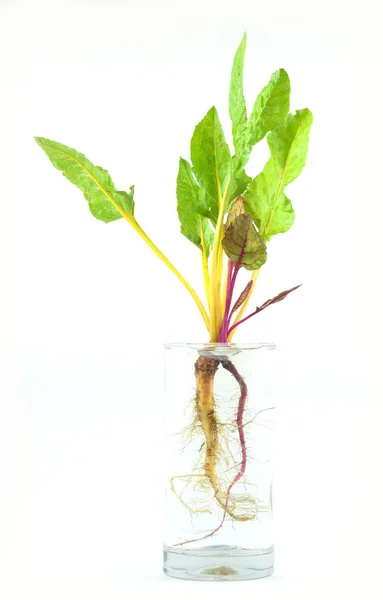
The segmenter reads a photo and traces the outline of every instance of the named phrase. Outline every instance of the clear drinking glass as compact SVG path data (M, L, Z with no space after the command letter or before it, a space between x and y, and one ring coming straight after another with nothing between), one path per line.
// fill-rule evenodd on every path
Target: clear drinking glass
M166 484L164 549L164 572L171 576L186 579L213 580L238 580L264 577L272 574L274 561L272 525L272 457L274 418L274 400L272 391L275 344L188 344L165 345L165 462Z

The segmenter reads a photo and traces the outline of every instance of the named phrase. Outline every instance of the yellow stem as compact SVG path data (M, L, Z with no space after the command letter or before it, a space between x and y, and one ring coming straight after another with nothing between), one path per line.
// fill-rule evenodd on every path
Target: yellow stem
M233 324L234 324L241 320L246 310L251 298L253 292L255 287L255 285L259 275L260 269L253 271L251 278L253 282L253 284L247 297L245 301L242 305L237 315ZM228 337L228 341L231 341L233 336L238 328L235 328Z
M169 260L152 241L142 229L133 216L123 210L118 204L109 192L96 178L82 162L67 152L61 149L60 151L78 164L88 175L92 179L99 189L103 192L110 202L121 215L133 228L155 253L174 274L189 292L197 305L208 331L210 330L209 318L205 308L201 300L193 288Z
M207 256L205 252L203 252L202 255L202 266L205 292L208 308L210 312L211 301L210 298L210 278L208 264L208 260Z
M224 275L223 284L221 292L221 305L224 309L225 306L226 300L227 287L228 275L228 260L225 260L224 267Z
M221 298L223 293L222 286L223 282L222 282L223 260L223 251L222 240L224 235L224 231L222 228L221 242L218 250L217 267L217 271L219 275L219 287L220 285L218 292L220 296ZM220 303L219 322L220 326L221 324L223 319L224 309L224 305L222 301Z
M159 249L147 235L134 218L123 213L124 217L139 235L162 261L173 273L188 291L194 300L200 312L208 331L210 327L209 318L205 308L201 300L196 292L193 288L164 254Z
M223 221L226 209L226 204L230 183L230 176L229 178L223 196L220 200L219 207L219 213L215 233L212 251L210 288L211 290L210 298L211 302L210 313L210 341L214 342L218 341L219 334L222 320L221 297L222 258Z
M210 277L209 273L208 258L204 238L203 232L202 221L201 217L199 217L200 227L200 234L202 250L202 267L205 293L209 311L210 311L211 300L210 297Z

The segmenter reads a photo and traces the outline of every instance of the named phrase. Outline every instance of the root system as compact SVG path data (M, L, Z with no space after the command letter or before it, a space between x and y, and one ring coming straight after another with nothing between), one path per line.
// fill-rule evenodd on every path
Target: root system
M191 515L203 512L212 512L211 501L215 502L224 511L220 521L214 529L199 537L175 544L180 546L204 540L216 534L222 527L227 517L234 521L249 521L256 518L260 509L257 500L253 495L245 493L237 494L233 493L234 486L245 477L248 458L244 427L244 417L248 395L247 384L235 366L228 358L211 357L200 355L195 364L196 393L194 407L195 418L192 427L192 435L201 434L203 439L199 453L203 453L203 460L199 459L195 473L172 477L170 484L172 490ZM239 388L239 398L233 422L224 424L219 421L214 393L214 382L216 373L220 365L236 380ZM190 484L195 488L206 492L205 500L197 500L189 504L182 499L182 492L176 492L175 480L181 481L186 486ZM233 440L239 450L240 461L233 454Z

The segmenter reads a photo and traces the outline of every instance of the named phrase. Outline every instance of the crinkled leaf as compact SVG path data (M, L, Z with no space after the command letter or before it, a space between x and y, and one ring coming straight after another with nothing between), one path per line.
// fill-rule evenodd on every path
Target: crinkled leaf
M245 33L234 57L231 75L229 99L229 111L232 123L232 132L235 151L238 155L242 151L247 125L247 117L246 104L243 89L243 72L246 47L246 33Z
M82 191L89 204L89 209L96 218L106 223L122 218L124 212L129 217L134 217L134 185L130 189L130 193L116 190L112 180L108 172L102 168L94 165L84 155L65 145L40 137L35 137L36 142L44 151L54 166L63 173L65 177Z
M260 174L249 184L244 195L245 209L253 218L263 239L267 242L274 235L285 232L292 226L295 216L291 202L287 197L284 191L287 185L300 174L306 161L309 135L312 122L312 113L307 109L298 111L293 115L289 115L284 122L267 137L271 153L271 157Z
M181 232L194 244L201 249L205 248L208 256L213 242L214 235L210 227L207 219L199 214L198 209L198 205L200 200L198 183L196 181L192 171L191 165L184 159L180 157L179 164L179 169L177 179L176 193L177 197L177 209L179 218L181 225Z
M253 280L250 280L240 295L238 299L235 303L232 310L233 313L239 309L245 301L247 297L248 296L253 284Z
M259 307L254 311L239 321L233 324L230 328L228 333L230 334L235 328L254 316L266 308L271 305L279 302L286 298L290 293L299 288L301 284L286 291L280 293L276 296L268 300Z
M283 300L292 292L299 288L303 284L300 284L286 291L284 291L280 293L276 296L268 300L264 303L258 308L257 307L257 312L259 312L264 309L271 305L279 302Z
M240 194L235 200L232 205L228 213L226 222L225 227L226 228L230 225L235 218L241 214L245 213L245 208L243 198Z
M284 69L279 69L273 73L269 82L263 89L258 96L256 100L248 122L247 128L239 152L236 148L235 165L235 173L240 173L246 164L249 158L254 145L261 141L267 133L273 131L285 118L289 111L290 105L290 83L288 75Z
M235 264L248 270L252 270L259 269L265 263L267 256L266 247L261 237L256 230L253 224L252 217L248 214L239 214L226 229L222 243L224 250L227 255Z
M221 124L215 107L212 107L196 127L193 134L191 142L191 157L193 166L193 170L201 187L205 190L206 195L205 199L209 212L209 217L215 223L218 217L220 193L223 193L224 186L231 171L232 162L229 148L225 140Z

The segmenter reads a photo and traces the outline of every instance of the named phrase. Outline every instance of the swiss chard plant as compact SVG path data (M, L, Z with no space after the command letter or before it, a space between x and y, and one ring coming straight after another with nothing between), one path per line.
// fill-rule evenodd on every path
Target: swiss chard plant
M190 144L190 158L180 157L176 185L177 208L182 234L196 246L201 266L206 300L201 299L192 286L145 232L135 216L134 185L127 192L116 189L109 173L72 148L42 137L35 138L52 163L65 177L82 191L95 218L107 223L123 218L179 280L193 298L208 332L210 342L225 344L231 341L239 326L268 307L282 300L299 286L283 291L246 314L260 270L267 261L267 247L274 236L288 231L294 222L294 208L286 193L288 185L300 175L306 161L312 113L306 108L290 113L290 81L285 69L277 69L258 95L249 113L244 96L243 75L246 41L245 33L234 57L229 90L229 111L232 124L232 148L228 145L216 108L212 107L195 127ZM245 382L230 360L211 356L199 356L195 366L196 386L196 418L203 427L205 452L204 474L223 513L222 522L207 537L217 531L226 517L237 518L230 501L232 487L245 474L247 456L242 423L247 393ZM241 391L236 420L242 457L241 465L226 491L220 489L216 470L219 445L217 439L217 423L213 390L214 377L219 364L237 380ZM265 138L269 148L269 157L262 171L252 178L246 171L246 166L255 146ZM248 273L248 282L238 290L238 273Z

